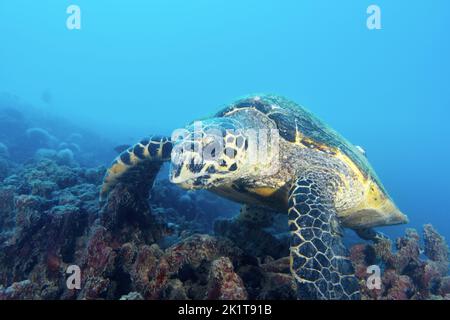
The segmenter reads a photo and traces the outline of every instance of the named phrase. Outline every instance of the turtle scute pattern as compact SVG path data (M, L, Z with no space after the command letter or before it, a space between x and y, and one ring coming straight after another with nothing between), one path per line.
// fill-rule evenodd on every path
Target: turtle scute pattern
M291 231L291 269L297 281L299 299L360 299L358 282L354 275L354 270L352 264L346 257L346 250L341 241L342 237L338 221L330 201L320 193L320 189L314 181L307 178L301 178L293 185L289 199L289 223Z

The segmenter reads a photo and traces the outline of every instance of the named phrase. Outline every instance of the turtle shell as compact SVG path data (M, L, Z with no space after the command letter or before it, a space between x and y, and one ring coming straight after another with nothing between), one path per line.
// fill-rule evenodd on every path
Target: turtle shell
M361 170L365 177L371 177L384 190L382 185L364 154L355 146L325 123L312 114L310 111L292 101L280 96L274 95L261 95L257 96L250 96L240 99L229 105L217 113L215 117L227 117L241 110L250 109L259 111L275 122L279 131L281 138L292 144L301 144L307 147L318 148L332 154L334 150L339 150L351 159L356 166Z

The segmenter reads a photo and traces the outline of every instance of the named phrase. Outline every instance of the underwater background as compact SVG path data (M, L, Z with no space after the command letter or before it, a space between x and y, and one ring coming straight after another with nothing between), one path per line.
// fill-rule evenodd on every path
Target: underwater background
M450 239L450 126L448 122L450 118L450 3L444 0L426 1L370 1L348 0L337 1L255 0L192 0L112 1L66 0L14 1L0 0L0 183L6 188L38 172L43 159L50 159L53 173L62 165L70 167L68 176L84 184L99 185L104 171L91 169L107 167L117 153L113 150L117 145L134 143L149 134L169 134L193 120L213 114L226 104L241 96L254 93L274 93L286 96L308 109L353 143L364 148L371 163L396 204L411 219L408 225L379 228L391 238L401 237L407 228L421 229L424 224L431 223L442 236ZM187 195L167 185L162 174L159 183L165 191L152 197L162 208L175 199L183 199L174 205L189 219L204 219L190 232L212 233L215 215L229 218L239 212L239 206L211 195ZM382 30L368 30L366 7L376 3L381 9ZM68 5L77 4L81 10L81 30L69 30L66 25ZM40 196L54 202L54 193L64 189L65 181L55 181L58 186L46 185ZM0 231L8 230L7 218L1 218ZM3 286L8 287L13 281L5 275ZM179 240L168 239L167 247ZM36 213L54 208L54 204ZM125 294L129 288L122 288L119 292ZM52 174L41 168L44 176Z

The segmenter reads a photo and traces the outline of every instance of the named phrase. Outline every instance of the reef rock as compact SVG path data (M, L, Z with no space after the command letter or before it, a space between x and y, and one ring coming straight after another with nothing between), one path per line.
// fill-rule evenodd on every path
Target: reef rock
M207 299L222 300L243 300L247 299L247 293L242 280L235 272L231 261L224 256L213 261L211 265L207 294Z
M177 189L165 180L156 180L149 199L147 191L154 181L147 181L133 185L118 184L103 203L99 203L99 190L105 171L104 167L88 168L78 165L77 158L66 161L45 157L7 166L8 170L0 185L0 299L118 299L129 300L154 299L296 299L296 284L290 272L287 227L286 217L268 212L260 208L244 208L237 218L238 208L205 193L193 193ZM404 236L394 241L385 240L376 244L360 243L351 248L351 258L360 282L364 299L450 299L450 282L448 274L448 249L444 239L429 225L425 225L422 246L418 232L409 229ZM367 266L378 265L381 270L381 288L370 290L367 286ZM68 270L70 266L79 266L80 273L80 289L67 286ZM215 214L222 218L215 223Z
M255 256L261 256L268 255L277 259L289 255L289 237L287 231L287 220L283 221L284 230L274 230L270 228L274 223L277 214L269 210L257 207L242 206L240 214L236 217L231 219L219 219L215 222L214 229L216 234L230 239L238 246L246 251L246 252Z
M444 240L431 225L425 225L423 233L424 249L420 244L420 237L415 230L408 229L405 236L397 239L394 251L390 240L383 240L375 244L359 244L352 247L350 256L355 268L356 275L360 280L363 299L384 299L395 300L418 299L429 299L444 298L448 291L447 275L448 271L448 248ZM368 277L367 268L376 264L382 271L380 288L369 288L366 283ZM422 251L426 257L421 256Z

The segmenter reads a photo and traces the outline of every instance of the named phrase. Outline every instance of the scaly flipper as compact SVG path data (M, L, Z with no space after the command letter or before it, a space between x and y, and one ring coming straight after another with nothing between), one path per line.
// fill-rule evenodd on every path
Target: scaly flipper
M346 256L346 250L342 243L342 232L331 199L322 188L324 184L306 176L297 180L291 190L289 198L289 223L292 235L291 242L291 270L297 282L298 299L360 299L358 282L354 275L354 270L350 261Z
M102 187L100 193L100 199L104 200L113 187L120 182L135 183L145 178L147 182L152 182L156 176L161 166L164 161L169 161L171 157L172 143L168 137L152 136L145 139L124 151L114 160L105 175Z

